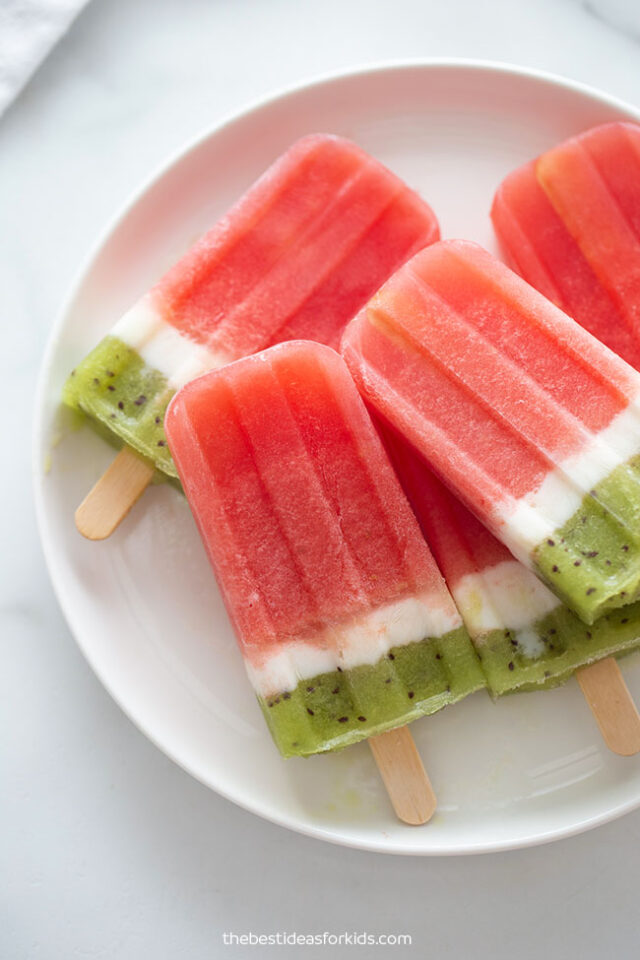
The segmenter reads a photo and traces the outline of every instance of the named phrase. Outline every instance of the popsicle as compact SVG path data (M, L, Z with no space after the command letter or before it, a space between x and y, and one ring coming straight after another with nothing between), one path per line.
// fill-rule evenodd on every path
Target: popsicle
M178 477L164 434L164 413L176 390L200 374L284 340L306 338L337 346L343 327L381 284L411 254L438 237L438 223L429 206L390 171L356 145L339 137L317 134L300 139L277 160L222 219L119 320L110 332L71 373L64 390L64 402L85 412L116 445L125 444L145 460L143 468L126 452L115 474L94 495L107 500L124 467L132 469L143 490L155 470L171 478Z
M348 327L343 340L343 354L364 397L380 415L406 437L445 482L491 531L588 625L609 611L636 601L640 591L640 375L496 259L474 243L444 240L420 252L388 281Z
M553 686L563 682L577 669L615 654L626 653L640 646L640 602L613 610L588 627L571 611L528 569L519 562L438 479L422 458L392 428L380 424L379 428L394 467L479 655L489 690L495 697L515 691Z
M345 364L334 350L312 342L292 341L230 364L188 384L174 398L167 411L165 427L170 449L221 589L252 684L276 745L284 756L303 756L334 750L400 726L458 700L485 685L476 654Z
M502 183L495 196L491 213L494 225L509 261L521 276L632 365L640 369L640 125L618 122L598 126L570 139L511 173Z

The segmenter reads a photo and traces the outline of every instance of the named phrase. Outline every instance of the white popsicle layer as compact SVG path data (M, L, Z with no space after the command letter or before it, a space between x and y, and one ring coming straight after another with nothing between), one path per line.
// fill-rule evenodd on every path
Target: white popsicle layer
M340 668L344 671L363 665L374 665L394 647L402 646L429 638L438 638L462 626L462 619L452 603L445 606L442 596L424 595L405 598L367 613L345 626L324 631L314 640L291 641L271 648L268 657L260 650L260 661L252 662L245 657L246 668L256 692L264 698L276 693L294 690L299 682Z
M472 634L476 635L495 629L520 629L530 625L560 605L558 598L534 575L515 560L506 560L480 572L465 574L452 589L457 606L463 612L466 625Z
M471 636L476 640L493 630L509 630L513 632L522 653L530 657L536 657L544 653L544 646L536 632L531 629L536 622L561 605L557 597L539 581L537 577L516 560L506 560L480 572L466 574L452 588L452 593Z
M578 453L561 461L557 467L549 472L539 487L519 500L513 500L498 512L498 525L507 520L508 528L501 528L501 538L522 562L531 567L531 555L536 547L564 525L576 512L585 496L618 467L640 453L640 396L636 396L601 432L592 435L590 442Z
M193 340L164 318L154 303L151 295L146 295L124 314L111 331L112 335L134 349L146 365L164 375L170 388L176 391L193 379L213 369L216 369L236 358L218 351L213 351Z

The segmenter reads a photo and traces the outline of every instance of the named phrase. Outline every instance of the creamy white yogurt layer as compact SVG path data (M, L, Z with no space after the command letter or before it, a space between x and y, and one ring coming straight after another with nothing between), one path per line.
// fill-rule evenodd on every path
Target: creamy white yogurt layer
M245 659L248 674L257 693L263 698L295 689L299 681L341 668L347 670L361 665L374 664L392 649L428 638L437 638L462 626L461 617L447 595L424 594L419 596L405 598L372 611L339 628L328 629L314 641L295 641L279 646L259 663Z
M452 589L453 596L471 635L475 637L496 629L518 630L530 626L560 605L558 598L532 573L516 560L505 560L480 572L465 574Z
M495 629L512 631L522 654L533 659L545 653L545 645L532 625L562 604L532 573L516 560L506 560L479 572L467 574L451 589L471 638L481 641L483 636Z
M562 461L545 478L538 488L519 500L512 500L497 512L505 527L500 527L499 535L517 557L527 565L531 564L530 556L535 548L565 524L579 508L584 497L616 468L640 452L640 397L636 397L606 428L593 436L589 443L578 453Z
M193 340L164 319L148 294L137 302L115 325L111 333L137 352L146 365L160 372L167 378L169 386L176 391L193 379L213 369L223 366L234 358L218 351L213 351Z

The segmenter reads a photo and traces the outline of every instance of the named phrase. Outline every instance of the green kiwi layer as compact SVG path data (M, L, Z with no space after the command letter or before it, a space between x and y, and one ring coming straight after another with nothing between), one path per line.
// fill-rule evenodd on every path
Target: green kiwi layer
M479 662L465 628L459 628L442 636L392 648L387 655L374 664L328 672L299 682L295 689L267 698L258 698L276 745L285 757L310 755L339 749L387 730L404 725L424 715L431 714L485 686Z
M590 625L585 624L564 606L560 605L526 629L529 639L526 644L518 639L518 630L492 630L476 640L476 647L490 692L494 697L513 692L557 686L565 682L577 668L610 656L629 652L640 647L640 602L614 609ZM537 656L526 653L530 646L532 633L538 638L544 650Z
M640 456L636 456L613 471L585 497L579 509L564 525L534 551L534 567L539 576L549 585L550 589L586 623L591 624L609 610L625 606L640 598Z
M72 372L64 386L63 399L66 404L85 413L96 428L112 442L118 445L127 444L148 460L162 473L171 478L177 478L177 472L170 454L163 426L166 409L175 392L169 385L165 376L145 363L136 351L115 337L107 336L82 361Z

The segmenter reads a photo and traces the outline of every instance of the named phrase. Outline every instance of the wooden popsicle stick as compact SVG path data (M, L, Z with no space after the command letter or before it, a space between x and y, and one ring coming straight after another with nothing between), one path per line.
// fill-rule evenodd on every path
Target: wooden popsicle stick
M606 744L615 753L624 756L630 756L640 752L640 716L620 670L618 663L612 656L575 671L583 694L597 722Z
M154 474L154 468L141 458L131 448L124 446L109 467L87 495L75 512L75 520L78 531L89 540L101 540L110 536L149 484Z
M430 820L437 806L436 797L412 736L407 725L370 738L368 741L395 812L400 820L411 825L420 825Z

